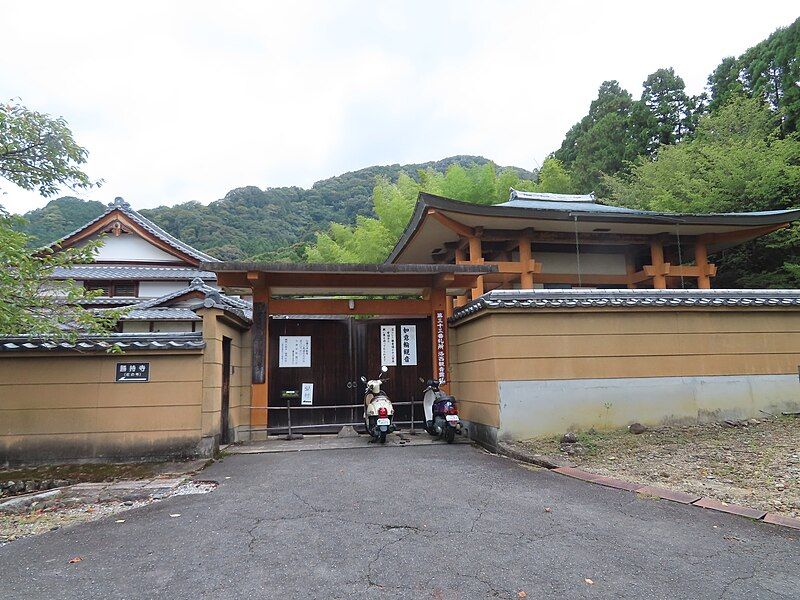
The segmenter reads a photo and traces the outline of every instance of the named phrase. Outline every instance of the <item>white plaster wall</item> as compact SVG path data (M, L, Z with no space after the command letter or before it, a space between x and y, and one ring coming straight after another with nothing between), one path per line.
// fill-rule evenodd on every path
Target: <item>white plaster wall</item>
M649 426L678 423L704 422L763 417L762 409L773 414L800 409L800 382L797 375L739 375L733 376L671 377L602 379L499 381L500 411L499 438L504 439L522 439L556 435L572 430L620 428L637 421Z
M183 322L175 321L163 321L159 322L153 322L153 332L192 332L192 322L181 321ZM201 331L200 322L196 322L196 331Z
M189 286L192 280L184 281L140 281L139 286L139 297L154 298L169 294L176 291L184 289Z
M157 321L153 323L153 332L192 332L192 322L180 321ZM150 332L151 321L122 321L122 333L135 333ZM195 327L195 331L202 331L202 323L197 321Z
M152 262L174 262L178 260L175 256L167 253L153 245L145 239L134 234L122 234L118 236L106 235L99 250L96 260L101 261L129 261ZM91 239L98 239L94 235Z
M626 263L624 254L614 254L580 253L580 260L581 272L585 274L598 274L621 275L626 274ZM552 252L534 252L533 259L542 263L542 273L577 274L578 270L577 263L577 258L574 252L570 253Z

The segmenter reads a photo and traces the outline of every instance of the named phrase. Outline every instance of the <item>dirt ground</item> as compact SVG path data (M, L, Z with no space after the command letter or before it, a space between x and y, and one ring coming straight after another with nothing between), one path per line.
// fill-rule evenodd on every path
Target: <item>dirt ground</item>
M68 480L75 483L84 482L98 482L120 480L139 479L151 477L163 471L164 467L170 463L102 463L51 465L32 467L0 469L0 482L23 480Z
M652 429L636 436L627 430L607 432L577 432L579 454L569 455L561 450L560 437L524 441L522 445L536 453L564 456L581 468L594 473L710 497L725 502L734 503L794 517L800 517L800 418L783 417L737 423L733 426L710 424Z

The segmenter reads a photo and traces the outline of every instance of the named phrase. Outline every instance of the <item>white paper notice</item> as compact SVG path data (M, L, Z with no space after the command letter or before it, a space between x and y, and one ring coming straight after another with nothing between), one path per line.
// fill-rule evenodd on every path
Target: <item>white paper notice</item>
M381 365L390 366L397 366L396 326L392 325L393 326L381 326Z
M311 336L280 336L279 343L279 367L311 367Z
M417 365L417 354L416 331L416 325L401 325L401 365Z
M301 405L308 406L313 405L313 383L302 383Z

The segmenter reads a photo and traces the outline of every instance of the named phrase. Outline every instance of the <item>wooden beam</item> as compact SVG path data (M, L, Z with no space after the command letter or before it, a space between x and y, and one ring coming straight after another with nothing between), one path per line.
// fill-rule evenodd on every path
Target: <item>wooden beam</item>
M474 237L476 234L473 228L454 220L430 207L427 212L428 215L434 218L446 227L464 237Z
M425 316L430 315L431 300L375 300L319 299L272 299L268 305L270 315L370 315L393 316ZM439 290L443 295L445 290ZM349 307L352 301L353 309Z
M486 241L500 241L517 240L522 236L527 236L535 243L541 243L574 244L574 233L551 231L534 231L531 227L523 230L483 229L482 239ZM581 244L628 245L648 245L653 235L636 234L595 233L580 232L580 238Z
M789 226L789 222L776 225L772 225L755 228L718 233L704 234L700 236L705 244L709 245L733 242L755 238L771 233Z

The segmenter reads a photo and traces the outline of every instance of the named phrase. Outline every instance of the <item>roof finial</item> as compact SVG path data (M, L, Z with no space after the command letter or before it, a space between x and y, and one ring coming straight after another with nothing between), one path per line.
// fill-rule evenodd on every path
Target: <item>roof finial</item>
M130 208L130 207L129 203L125 201L122 197L116 197L113 202L108 204L108 206L113 208L117 207L126 208Z

